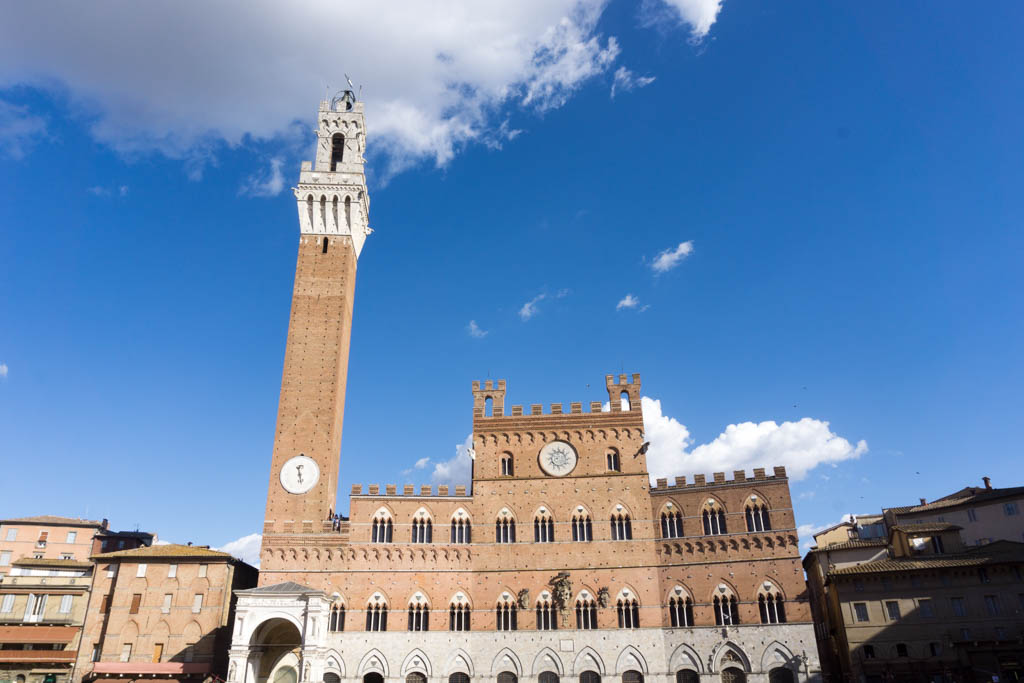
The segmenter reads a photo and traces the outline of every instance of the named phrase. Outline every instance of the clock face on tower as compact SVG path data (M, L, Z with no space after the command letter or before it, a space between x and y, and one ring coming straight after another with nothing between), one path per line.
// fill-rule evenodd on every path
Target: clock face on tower
M553 476L564 476L573 471L578 461L578 456L575 449L569 443L562 441L553 441L542 448L539 455L539 463L542 470L547 474Z
M308 492L316 483L319 477L319 468L315 461L305 455L299 455L288 460L281 468L280 477L281 483L284 489L293 494L302 494Z

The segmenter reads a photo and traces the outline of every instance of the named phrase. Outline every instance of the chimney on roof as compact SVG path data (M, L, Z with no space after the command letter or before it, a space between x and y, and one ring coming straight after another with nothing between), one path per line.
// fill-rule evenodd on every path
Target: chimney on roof
M991 481L990 477L986 476L985 475L982 479L987 490L991 490L992 486L991 485Z
M926 498L923 498L923 497L919 499L920 501L920 505L922 505L922 506L927 504L927 502Z

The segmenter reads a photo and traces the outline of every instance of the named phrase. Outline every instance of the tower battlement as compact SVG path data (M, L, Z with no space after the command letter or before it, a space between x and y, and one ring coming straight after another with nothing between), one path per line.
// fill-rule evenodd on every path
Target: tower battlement
M527 412L522 404L511 405L507 411L505 403L507 384L505 379L472 382L472 391L474 399L473 412L474 420L508 417L522 418L547 417L554 415L607 415L611 413L634 412L639 415L641 382L639 373L633 373L631 378L624 374L618 376L606 375L606 386L609 397L608 411L601 401L591 401L587 403L575 401L568 404L568 411L562 402L548 404L546 411L545 404L529 404ZM624 397L628 399L628 407L624 409L622 401Z

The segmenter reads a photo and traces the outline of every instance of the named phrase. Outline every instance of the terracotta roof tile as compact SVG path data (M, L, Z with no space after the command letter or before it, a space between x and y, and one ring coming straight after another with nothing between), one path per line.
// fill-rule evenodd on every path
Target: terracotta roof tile
M837 576L910 571L947 568L979 566L1011 562L1024 562L1024 544L1010 541L996 541L956 555L939 555L904 558L886 559L867 562L857 565L835 569L829 572L829 576Z
M102 528L103 522L99 521L47 515L0 520L0 523L7 525L12 524L60 525L77 526L94 526L98 528Z
M98 561L104 561L112 559L177 558L203 558L233 560L233 556L228 553L212 550L204 546L193 546L173 544L163 544L134 549L117 551L95 555L92 558Z
M14 566L37 567L59 568L80 569L88 569L93 567L92 563L88 561L51 558L35 558L23 557L11 563Z
M842 550L859 548L874 547L883 547L889 545L885 539L853 539L840 543L832 544L825 546L812 548L809 552L816 552Z

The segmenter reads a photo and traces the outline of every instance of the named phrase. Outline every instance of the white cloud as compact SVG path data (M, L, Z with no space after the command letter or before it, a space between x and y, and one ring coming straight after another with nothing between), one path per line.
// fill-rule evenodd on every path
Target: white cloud
M0 378L7 378L9 371L8 365L4 363L0 363Z
M119 196L124 197L128 195L129 191L129 187L126 185L123 185L119 186L118 191Z
M502 4L455 0L439 11L435 4L404 0L386 3L282 2L251 0L242 12L232 3L182 3L171 0L136 3L85 4L68 0L46 3L14 3L5 8L0 30L0 88L27 85L49 90L71 107L89 116L95 138L128 154L156 150L185 161L192 177L215 159L219 144L234 146L287 137L295 120L308 132L317 101L341 88L345 71L361 86L372 133L371 152L385 154L387 174L426 160L443 166L467 143L499 144L519 133L508 126L509 108L517 106L534 113L560 106L591 79L609 70L621 51L616 38L596 31L607 0L524 0ZM667 0L679 21L689 24L693 36L704 36L714 21L721 0ZM24 154L20 141L43 128L43 121L21 110L7 134L10 153ZM54 38L74 34L75 41Z
M476 320L471 320L466 328L468 333L472 337L477 338L481 338L485 337L488 333L488 331L481 329L475 321Z
M262 535L257 533L252 533L227 543L223 546L215 549L229 554L253 566L258 568L260 564L260 551Z
M275 157L270 160L268 169L263 173L251 176L242 186L239 190L239 194L257 197L270 197L278 195L284 189L285 183L282 168L284 160L280 157Z
M417 460L414 465L415 469L424 469L428 465L430 461L430 457L424 457Z
M639 299L630 294L628 294L618 302L616 306L616 310L629 309L635 308L639 306Z
M629 92L637 88L644 87L655 81L655 77L640 77L624 66L621 66L615 71L611 88L610 95L613 99L619 91Z
M0 155L15 159L22 159L35 143L47 137L46 130L46 123L44 119L30 113L27 107L16 105L0 100Z
M101 186L93 186L86 189L88 193L98 197L102 197L109 196L109 190Z
M691 27L691 35L694 40L699 40L706 36L712 25L716 20L724 0L664 0L670 10L670 14L676 22L687 24Z
M703 473L724 472L731 475L733 470L743 469L749 471L756 467L784 466L791 480L802 480L809 471L822 464L834 464L850 459L857 459L869 449L863 439L855 445L830 431L828 422L806 417L796 422L747 422L728 425L722 433L711 442L693 447L688 429L674 418L663 415L660 401L644 396L642 400L646 438L651 444L646 458L651 479Z
M518 314L523 321L527 321L538 313L537 303L546 298L546 294L543 293L536 296L532 299L523 304L518 313Z
M664 273L678 266L681 261L693 252L693 244L692 240L681 242L677 247L667 249L659 253L652 263L651 268L657 273Z
M471 478L472 466L473 461L471 456L472 444L472 433L466 437L464 442L455 446L455 455L449 460L435 463L431 477L434 484L446 484L450 485L463 484L468 484Z

